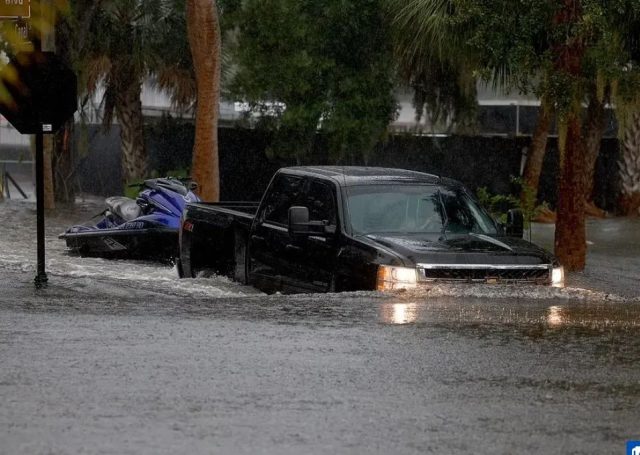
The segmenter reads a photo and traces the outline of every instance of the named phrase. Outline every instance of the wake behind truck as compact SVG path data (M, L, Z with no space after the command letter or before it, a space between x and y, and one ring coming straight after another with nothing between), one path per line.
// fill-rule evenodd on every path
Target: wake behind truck
M319 166L282 168L274 176L260 202L189 203L184 212L179 235L180 253L178 268L181 277L195 277L207 270L256 287L265 292L339 292L344 291L409 289L440 282L524 283L562 286L564 281L563 269L549 252L523 239L523 220L520 211L511 211L506 226L496 222L478 203L462 184L454 180L424 173L399 169L364 167Z

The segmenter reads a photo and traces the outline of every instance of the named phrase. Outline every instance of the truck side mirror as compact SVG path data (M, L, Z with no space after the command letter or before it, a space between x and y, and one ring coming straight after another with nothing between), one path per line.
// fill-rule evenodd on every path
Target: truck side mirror
M288 231L290 236L298 235L301 236L319 236L328 237L334 235L336 230L336 226L329 226L325 221L309 221L309 208L302 206L293 206L289 208L288 215Z
M509 236L521 238L523 237L524 229L524 217L522 211L518 209L512 209L507 212L506 230L506 234Z
M307 207L299 206L293 206L289 208L288 215L288 229L290 235L303 234L307 234L309 231L308 227L309 221L309 211Z

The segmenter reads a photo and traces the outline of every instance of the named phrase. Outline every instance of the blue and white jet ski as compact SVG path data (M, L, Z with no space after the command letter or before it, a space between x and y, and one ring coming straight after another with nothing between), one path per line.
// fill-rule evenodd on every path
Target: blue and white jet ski
M102 218L95 224L74 225L58 237L66 241L67 247L73 252L85 256L170 260L178 256L178 234L182 212L187 202L197 202L201 200L193 193L197 186L191 182L188 187L180 180L169 177L146 180L140 185L141 189L136 199L118 196L106 198L106 210L100 214Z

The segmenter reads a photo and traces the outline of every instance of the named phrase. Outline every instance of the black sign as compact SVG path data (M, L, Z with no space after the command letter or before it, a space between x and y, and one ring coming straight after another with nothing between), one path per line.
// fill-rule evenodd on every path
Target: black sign
M0 96L0 113L22 134L55 133L77 109L77 80L75 74L53 52L22 52L13 57L10 61L0 72L1 90L6 92L4 96Z

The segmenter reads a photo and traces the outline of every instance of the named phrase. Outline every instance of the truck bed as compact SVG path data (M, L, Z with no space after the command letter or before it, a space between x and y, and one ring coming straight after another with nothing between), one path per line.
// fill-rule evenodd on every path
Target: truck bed
M180 238L181 263L185 266L179 269L181 276L197 276L202 270L210 270L220 274L233 275L236 268L237 248L243 247L246 243L251 225L259 206L258 202L233 201L227 202L206 203L202 202L186 204Z
M255 215L259 205L259 202L243 201L229 201L227 202L199 202L187 204L188 208L192 208L206 212L210 212L231 213L241 215Z

